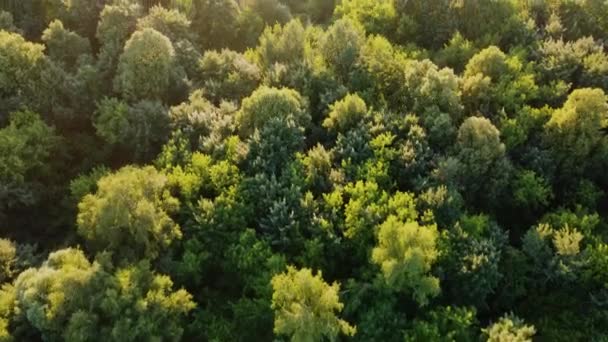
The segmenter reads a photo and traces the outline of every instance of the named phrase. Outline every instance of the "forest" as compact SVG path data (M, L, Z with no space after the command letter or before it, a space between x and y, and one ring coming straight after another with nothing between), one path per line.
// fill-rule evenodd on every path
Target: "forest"
M441 342L608 341L608 0L0 0L0 341L406 341Z

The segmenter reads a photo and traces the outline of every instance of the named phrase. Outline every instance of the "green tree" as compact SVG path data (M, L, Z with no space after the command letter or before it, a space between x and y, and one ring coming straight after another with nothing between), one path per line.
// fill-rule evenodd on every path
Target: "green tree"
M341 333L351 336L355 334L356 328L336 316L336 312L340 312L344 306L339 299L339 283L329 285L324 281L320 272L314 275L310 269L304 269L298 270L290 266L286 273L279 274L273 277L271 282L273 288L272 307L275 311L275 321L274 332L279 335L288 335L292 341L318 341L324 338L335 339Z
M61 141L59 137L55 134L55 130L44 123L37 114L30 111L22 111L11 114L9 125L0 130L0 204L0 216L6 215L7 211L13 208L37 204L43 198L51 192L52 168L52 155L57 152Z
M175 240L180 239L182 235L179 225L168 215L178 208L179 202L168 193L167 186L167 178L151 167L139 168L127 166L114 173L103 177L98 181L97 192L84 197L78 206L79 210L77 221L79 234L85 238L93 250L98 251L107 250L114 253L119 260L136 260L140 258L147 258L154 259Z
M527 231L523 238L522 248L533 266L532 270L534 277L530 282L538 286L542 286L544 281L560 282L577 280L583 263L581 262L584 257L581 252L581 243L584 237L577 227L572 227L567 223L556 229L551 224L545 223L542 223Z
M506 112L507 115L514 113L538 97L539 88L536 82L536 75L532 69L533 65L527 62L524 53L514 54L508 56L496 46L490 46L480 51L471 58L467 64L463 75L462 90L463 101L467 110L480 112L497 123L497 116Z
M339 196L340 201L344 201L344 195L348 196L344 208L344 235L348 238L362 240L367 245L372 239L375 226L379 224L385 216L386 207L389 197L387 193L378 186L378 184L372 181L359 181L347 184L343 189L339 188L333 192ZM370 247L365 245L364 248Z
M171 41L164 35L153 29L149 28L135 32L126 43L124 51L120 57L117 74L115 81L115 88L122 94L125 99L133 101L144 99L159 100L167 100L175 54Z
M600 87L605 89L608 82L608 56L592 37L587 37L572 41L565 41L561 39L556 40L550 39L543 42L539 50L540 55L539 70L542 80L546 82L560 82L571 83L571 87L574 89L582 87Z
M408 110L419 115L421 119L421 125L428 131L430 142L435 145L448 146L454 138L455 128L462 119L463 108L458 87L460 80L451 69L447 68L440 69L429 60L418 61L410 60L405 65L404 88L400 94L401 100Z
M29 40L33 40L39 38L41 33L49 22L52 16L57 15L61 4L57 1L22 1L18 3L4 3L0 6L4 10L11 12L15 25L20 28L24 37Z
M403 43L412 41L418 45L427 48L437 48L443 46L450 38L456 27L456 23L452 9L452 3L439 0L421 1L395 0L394 5L398 19L398 26L396 38Z
M405 82L407 90L405 93L407 107L414 112L423 114L424 110L428 112L430 107L436 106L442 112L449 113L455 123L459 121L462 109L458 88L459 79L450 69L446 68L440 69L429 60L417 61L413 60L409 62L407 70L405 72Z
M98 105L98 109L93 123L97 131L97 135L103 138L107 142L111 144L118 144L123 141L127 142L126 138L127 138L129 130L129 124L128 120L129 114L129 107L127 103L114 98L104 98Z
M134 3L126 2L119 2L115 5L106 5L101 12L96 34L96 37L103 46L111 46L118 53L122 48L124 44L135 30L137 22L137 18L141 16L142 10L141 6Z
M183 332L181 317L194 308L191 295L184 290L173 291L173 282L167 276L155 274L145 262L121 268L114 269L105 259L91 263L79 249L64 249L51 253L40 268L32 268L19 275L14 284L14 323L26 326L16 330L16 334L38 334L43 340L82 340L101 339L111 341L129 341L167 339L172 340L179 339Z
M474 201L480 201L487 198L492 203L508 185L511 166L505 154L505 146L500 140L500 132L487 118L470 117L463 122L458 131L457 143L459 166L457 170L459 182L464 190L464 198Z
M437 241L439 234L435 225L421 226L416 221L402 222L395 216L391 216L379 227L378 236L379 245L373 249L372 261L380 266L383 275L388 285L397 290L411 291L415 300L422 306L428 304L429 299L437 296L440 292L439 279L429 274L433 265L438 258Z
M496 46L491 46L475 54L468 62L464 74L465 77L481 74L497 81L502 75L508 73L508 67L505 54Z
M602 89L583 88L572 91L563 107L555 111L545 126L546 132L546 141L552 149L556 157L561 174L565 176L580 174L594 160L590 158L605 141L601 128L608 126L608 105L607 98Z
M239 102L244 98L249 95L258 87L261 77L261 72L257 65L253 64L243 55L230 50L222 50L221 52L213 51L207 51L199 61L198 66L199 74L195 79L200 86L204 89L205 96L210 99L213 103L218 104L223 100Z
M306 11L307 13L315 23L324 23L328 21L332 16L334 9L338 2L334 0L306 0Z
M148 160L154 157L160 150L161 145L168 140L170 119L167 108L157 101L143 100L131 106L115 98L104 98L99 102L97 111L93 123L99 136L111 145L119 147L120 151L128 151L134 160Z
M52 89L45 89L42 73L50 66L47 59L44 55L44 46L39 44L28 42L19 34L0 30L0 89L3 99L0 104L0 122L5 122L9 112L13 111L23 105L27 105L30 109L45 109L44 103L47 99L41 99L40 94L48 94L43 97L47 97L52 94Z
M471 308L447 306L432 310L427 314L428 318L424 319L416 319L413 323L411 328L406 331L405 341L411 342L418 341L432 341L434 342L447 341L453 342L458 341L477 341L479 337L477 329L476 311Z
M534 171L526 170L521 170L515 178L513 186L514 188L513 192L515 203L520 207L524 209L538 210L539 209L547 206L553 197L553 193L551 188L545 179L538 175Z
M193 39L193 34L190 29L191 22L186 15L177 10L167 9L161 6L154 6L149 10L148 14L137 21L137 29L142 30L147 28L151 28L161 33L170 39L174 43L183 40L189 40Z
M293 20L283 25L277 24L266 28L260 37L256 52L259 63L266 69L270 69L277 63L284 65L293 65L299 63L304 60L305 54L305 28L299 20Z
M158 5L151 8L146 16L141 18L137 22L137 30L143 30L147 28L151 28L163 34L171 41L175 51L175 64L181 66L190 79L197 75L197 67L201 54L195 45L197 40L197 35L191 28L191 21L186 15L179 11L174 9L166 9Z
M94 168L88 173L79 175L78 177L70 181L70 193L74 203L74 205L76 208L79 202L87 195L91 193L95 193L97 190L97 184L100 179L110 173L110 170L106 167L102 165Z
M458 219L461 216L463 208L463 199L457 191L444 185L440 185L429 188L417 196L417 205L421 211L431 210L437 222L439 227L445 227L452 226Z
M0 30L4 30L4 31L16 33L20 33L19 29L15 26L12 14L11 13L6 11L0 10Z
M507 244L507 235L496 223L491 221L489 217L483 215L471 216L466 215L461 217L457 223L442 235L441 244L441 257L439 261L439 268L446 272L443 278L451 280L444 285L444 291L450 298L450 302L468 306L472 305L482 310L487 308L487 298L496 292L503 277L501 267L504 257L503 255Z
M362 28L349 19L339 19L329 27L321 39L320 44L321 53L326 63L339 79L343 81L348 80L350 73L359 57L364 42L365 34Z
M235 0L194 0L192 3L192 30L198 35L199 45L202 50L210 50L214 49L218 50L222 48L231 47L236 44L239 20L240 8Z
M477 51L473 43L462 36L460 32L456 32L449 41L442 49L438 51L434 59L439 66L446 67L450 67L459 74L463 72L468 61L474 56Z
M129 123L129 133L121 143L129 141L134 151L135 158L138 160L150 160L157 155L163 144L169 139L170 125L169 109L158 101L143 100L136 103L130 107L128 119Z
M63 63L68 69L74 68L77 64L78 60L82 56L90 55L91 49L89 41L73 32L65 29L62 22L57 19L49 24L49 27L43 32L42 41L46 44L49 57L53 60L59 63Z
M362 48L358 63L360 69L362 74L357 77L358 82L356 87L360 92L365 94L366 101L371 101L367 104L373 104L378 103L378 106L386 106L392 110L396 110L404 105L403 92L403 85L405 81L405 73L402 71L406 69L407 58L406 54L399 50L398 46L392 44L386 37L378 35L369 35L365 44Z
M358 95L348 94L347 96L333 104L330 108L329 116L323 121L323 126L329 130L335 132L345 132L359 125L365 115L367 115L367 107L365 103Z
M216 107L203 96L203 92L199 90L191 93L189 100L181 104L170 109L171 124L173 129L178 131L181 138L185 138L188 142L188 148L192 150L201 149L205 152L213 155L226 153L230 150L229 146L235 138L231 135L235 132L235 119L237 108L230 103L222 102L219 107Z
M244 340L251 337L248 327L259 327L257 334L271 339L273 322L273 312L271 307L272 293L271 278L285 269L285 261L282 255L273 254L269 244L257 238L254 230L246 230L240 234L238 242L229 247L229 260L226 269L234 269L242 280L244 291L255 293L255 298L240 298L233 308L235 314L238 318L236 322L238 329L238 333ZM259 265L263 265L262 270Z
M607 10L606 4L600 1L576 2L556 1L550 3L550 10L554 11L559 18L563 27L564 38L571 41L584 37L591 36L601 39L605 39L606 35L606 30L608 23L602 14Z
M137 19L142 15L143 9L137 4L125 2L121 2L115 5L106 5L101 11L96 33L96 38L100 45L100 49L96 66L100 71L103 82L100 86L105 92L110 92L113 88L113 81L115 77L120 56L123 52L125 43L136 29Z
M245 6L241 11L238 17L237 24L237 35L239 38L232 48L237 51L242 52L250 48L254 48L256 45L260 36L266 27L263 19L250 7Z
M279 0L252 0L250 3L251 10L259 15L267 25L282 24L287 23L292 17L289 7L285 5L283 1Z
M303 158L302 162L304 166L306 174L306 181L310 188L320 193L330 189L333 185L331 179L333 154L322 145L318 144L310 149Z
M14 315L15 307L15 303L16 297L15 288L9 284L5 284L0 287L0 341L5 342L10 342L14 341L13 330L11 326L11 321Z
M307 127L310 122L310 116L307 112L306 104L303 98L297 91L286 88L279 89L262 86L256 90L248 97L244 99L240 111L237 113L236 120L241 136L246 137L251 136L256 129L261 129L272 118L291 119L301 127Z
M346 0L339 3L335 10L334 16L338 18L349 18L354 21L359 23L364 27L366 32L372 34L381 34L387 37L392 37L395 33L397 21L397 14L393 2L389 0L382 0L378 1L372 0Z
M304 130L291 118L282 118L271 118L264 123L263 127L256 131L249 142L249 151L247 158L250 171L254 173L262 173L268 175L279 175L283 173L290 162L295 159L295 153L301 150L304 145Z
M58 17L69 29L73 30L78 34L90 40L94 39L100 15L102 9L98 4L85 0L61 0L61 6L58 11ZM51 3L54 1L47 1L47 3Z

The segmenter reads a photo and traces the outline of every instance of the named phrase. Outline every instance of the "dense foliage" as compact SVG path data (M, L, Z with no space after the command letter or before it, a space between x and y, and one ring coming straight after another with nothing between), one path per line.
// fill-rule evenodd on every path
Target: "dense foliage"
M480 341L608 341L608 2L600 0L158 0L39 0L0 2L0 342L9 341Z

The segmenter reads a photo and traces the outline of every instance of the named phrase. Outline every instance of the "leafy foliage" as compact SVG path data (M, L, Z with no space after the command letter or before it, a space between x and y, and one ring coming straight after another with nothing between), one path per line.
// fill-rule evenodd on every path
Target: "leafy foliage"
M65 29L62 22L57 19L49 24L49 27L43 32L42 39L48 47L48 54L50 58L58 62L65 64L67 68L72 68L77 64L78 60L81 56L90 54L91 52L90 44L86 38L81 37L75 33Z
M489 341L531 341L535 333L534 327L526 325L521 319L513 315L507 315L483 331L487 336Z
M191 297L185 290L172 291L172 281L168 277L153 273L145 263L114 270L104 262L89 262L81 250L73 249L64 249L51 254L40 268L26 270L16 280L13 288L6 288L2 291L14 291L14 310L20 317L14 323L25 325L19 330L28 335L19 338L38 335L45 339L82 339L101 338L109 340L125 339L130 341L159 338L179 339L183 330L177 325L178 317L185 314L194 307Z
M247 60L245 56L236 52L229 50L222 50L221 52L211 51L206 52L198 64L198 68L201 73L201 78L200 82L205 91L205 96L217 104L222 100L240 101L245 97L251 94L257 87L261 77L259 68L254 64Z
M126 100L154 99L161 100L166 99L169 88L171 76L171 70L175 53L170 40L161 33L151 28L147 28L143 30L135 32L126 43L124 51L120 56L115 87L122 95Z
M280 274L272 278L273 293L272 306L275 311L275 333L289 335L293 341L311 341L318 340L324 337L334 339L341 333L352 336L357 330L351 326L347 322L336 317L335 312L342 310L343 305L339 300L338 292L340 286L336 283L329 285L323 281L321 273L314 275L310 269L297 270L292 267L288 267L287 273Z
M0 130L0 188L0 197L2 204L0 208L0 217L6 215L6 211L18 206L31 206L43 199L45 193L44 188L46 183L52 180L51 173L51 155L57 151L60 144L60 138L55 134L55 130L44 123L37 114L30 111L22 111L11 114L9 125Z
M420 226L415 222L400 223L396 216L391 216L380 226L378 234L379 246L374 249L372 255L372 260L379 265L388 284L398 290L411 290L415 299L420 305L426 305L429 299L438 295L440 291L439 279L428 274L437 258L436 241L439 236L435 226Z
M42 73L44 68L48 67L47 59L43 52L45 46L27 41L20 35L2 30L0 32L0 51L2 58L0 61L0 88L2 91L3 100L0 106L0 121L5 122L7 118L7 114L17 108L18 103L29 103L30 108L37 109L41 105L41 100L35 100L37 94L47 92L42 81Z
M176 210L179 202L169 194L166 188L166 177L159 173L151 167L140 168L126 167L113 174L104 177L99 180L96 193L85 196L79 204L78 225L78 231L85 239L89 241L93 250L107 250L114 253L120 258L130 259L143 258L156 258L161 250L169 246L174 239L179 239L182 235L179 226L170 218L169 213Z
M307 127L310 117L306 110L306 105L303 99L299 93L291 89L284 88L280 89L264 87L260 87L247 98L243 100L241 109L237 114L236 119L241 135L244 137L250 136L257 129L261 129L269 122L271 118L290 119L302 127Z
M601 0L512 0L490 1L446 0L46 0L0 1L0 341L180 341L352 340L357 341L608 341L608 225L607 216L608 162L608 3Z

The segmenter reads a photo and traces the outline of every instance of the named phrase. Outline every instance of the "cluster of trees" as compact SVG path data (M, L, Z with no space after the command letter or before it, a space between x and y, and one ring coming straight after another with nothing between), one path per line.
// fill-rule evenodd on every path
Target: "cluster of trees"
M608 49L608 2L596 0L448 0L181 0L146 2L134 0L30 0L0 5L0 341L158 341L162 340L255 341L285 340L424 341L596 341L608 339Z

